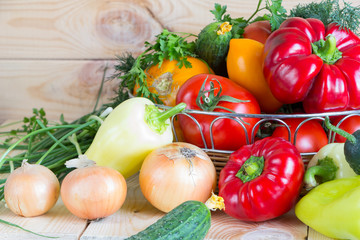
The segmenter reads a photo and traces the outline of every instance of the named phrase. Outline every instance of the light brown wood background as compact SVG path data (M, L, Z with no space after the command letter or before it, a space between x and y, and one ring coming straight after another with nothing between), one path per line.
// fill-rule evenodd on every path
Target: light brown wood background
M16 119L31 115L32 108L45 108L49 118L57 119L62 112L68 120L74 119L90 111L94 106L104 67L108 65L107 78L113 74L113 66L116 62L116 56L127 51L137 54L144 50L144 41L153 41L155 35L160 33L164 27L172 31L179 31L197 34L207 24L212 21L213 17L209 10L213 8L215 2L228 6L228 12L233 17L249 17L255 9L257 4L255 0L128 0L0 0L0 120L11 119ZM117 81L108 81L104 89L102 102L106 102L114 93ZM284 0L283 4L287 10L300 3L300 0ZM352 0L353 5L360 5L360 0ZM312 0L302 0L301 3L308 3Z

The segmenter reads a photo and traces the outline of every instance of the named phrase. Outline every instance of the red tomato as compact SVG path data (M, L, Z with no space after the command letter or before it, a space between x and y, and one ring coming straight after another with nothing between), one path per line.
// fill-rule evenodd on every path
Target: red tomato
M271 26L269 21L265 20L264 21L260 21L254 22L250 24L244 28L244 32L243 37L246 38L252 39L264 44L265 44L266 40L269 36L271 33Z
M360 129L360 116L354 115L343 120L345 121L341 122L339 126L338 127L351 134ZM335 142L345 142L346 140L347 139L338 134L336 134L335 137ZM344 118L344 116L340 116L335 118L333 123L332 124L336 126L337 126L338 122Z
M212 111L206 109L206 107L214 108L213 112L229 113L232 111L236 113L256 114L260 114L260 108L258 102L252 94L244 88L227 78L220 76L209 74L199 74L188 79L179 89L176 100L177 103L183 102L187 104L187 109L206 111ZM190 117L180 114L178 120L184 136L185 141L201 147L205 146L200 133L203 133L208 149L212 147L210 133L212 133L214 142L214 148L221 150L236 150L241 146L247 143L246 136L248 136L249 143L251 140L251 132L254 126L259 119L246 117L233 119L224 118L214 121L211 131L210 127L215 118L219 117L219 115L199 114L190 114L197 120L201 127L201 131L196 123ZM215 96L221 91L220 96L230 96L237 99L243 100L243 102L236 103L224 100L220 100L216 105L216 101L208 97ZM203 96L198 94L203 87ZM211 85L214 92L209 92ZM238 121L244 121L243 126ZM199 101L196 101L199 95ZM244 128L246 129L247 133L245 133ZM225 110L224 108L230 109Z
M306 122L302 125L300 127L297 133L295 145L299 152L303 153L316 152L320 150L324 146L328 143L328 137L324 129L319 121L314 119ZM291 118L289 119L284 119L284 122L289 126L291 133L291 140L294 144L294 137L296 129L299 125L304 119L296 118ZM277 137L281 137L287 140L289 139L287 128L283 125L276 127L272 135L272 136Z

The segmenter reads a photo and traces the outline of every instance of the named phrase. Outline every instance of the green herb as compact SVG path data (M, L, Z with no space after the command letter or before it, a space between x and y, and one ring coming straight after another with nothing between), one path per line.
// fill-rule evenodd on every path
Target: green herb
M60 237L56 237L48 236L36 233L30 230L24 228L16 224L0 219L0 223L2 223L13 227L18 228L22 230L38 236L48 238L58 238Z
M211 14L212 12L214 16L214 20L217 22L223 22L227 21L230 22L234 19L231 19L230 14L225 14L227 10L227 6L226 5L222 6L220 4L216 3L215 2L214 10L210 10Z
M103 104L100 108L89 113L70 123L66 122L63 115L61 113L59 121L52 122L48 120L44 109L33 109L33 115L29 117L24 117L22 121L15 123L23 125L20 128L2 132L1 135L4 140L0 145L0 148L7 149L0 157L0 173L9 173L14 169L20 167L23 159L28 159L28 163L35 163L44 165L54 172L60 181L70 170L64 164L66 161L76 157L77 153L76 149L68 138L74 133L78 135L78 140L82 150L85 152L90 145L100 125L98 118L105 118L102 114L109 106L115 106L111 104ZM4 200L4 185L6 178L0 179L0 200ZM26 150L10 157L8 154L14 150ZM12 124L8 124L0 127L8 127ZM97 98L100 99L100 91ZM106 67L104 71L104 77L106 72ZM102 83L105 81L103 76Z
M360 23L360 10L359 6L354 7L351 4L344 1L342 8L338 0L323 0L319 2L312 2L308 4L299 4L293 8L290 12L290 17L315 18L320 20L326 25L333 23L337 23L340 28L346 28L356 32L358 31Z
M272 1L266 0L266 8L271 14L269 18L272 32L273 31L279 28L281 23L287 18L286 12L285 8L280 4L282 4L282 0L276 0Z
M146 50L136 58L129 54L118 58L119 62L115 67L116 71L115 77L121 80L118 91L118 98L113 100L120 102L130 97L135 85L139 86L136 93L137 96L142 96L148 98L156 103L162 103L157 94L150 92L147 82L146 69L155 65L161 66L164 60L173 60L178 61L177 66L181 69L184 65L187 69L191 67L191 63L187 59L188 56L196 57L195 50L195 45L194 41L186 41L190 37L196 37L196 35L188 33L181 33L171 32L166 29L164 29L161 34L157 35L155 43L153 44L146 42L145 43Z
M223 22L227 21L233 26L231 31L232 33L232 38L241 38L243 35L245 27L254 22L264 20L269 20L271 25L272 31L280 27L280 25L287 17L285 8L282 5L282 0L274 0L272 1L266 0L266 5L262 7L262 0L259 0L256 8L253 14L247 19L242 17L236 18L232 18L229 14L225 14L227 10L227 5L222 6L216 2L214 9L209 11L215 16L214 20L219 22ZM258 16L253 20L256 15L263 10L267 10L269 13L262 16Z

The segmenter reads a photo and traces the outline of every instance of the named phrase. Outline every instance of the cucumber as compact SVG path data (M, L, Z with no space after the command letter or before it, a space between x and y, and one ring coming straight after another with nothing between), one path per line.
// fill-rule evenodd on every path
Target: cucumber
M227 22L214 22L209 24L204 28L200 32L196 41L195 51L198 56L206 62L215 73L215 74L227 77L226 58L229 48L229 43L232 37L231 29L231 25Z
M346 141L344 145L344 152L345 158L349 165L357 175L360 175L360 130L357 130L352 134L355 138L356 139L355 143L353 143L349 140L346 140Z
M141 239L145 240L156 239L161 240L159 239L176 240L180 239L199 240L204 239L206 235L210 228L211 222L211 214L209 208L203 203L199 201L190 200L183 203L178 206L169 212L163 217L153 224L144 230L126 239L133 240Z

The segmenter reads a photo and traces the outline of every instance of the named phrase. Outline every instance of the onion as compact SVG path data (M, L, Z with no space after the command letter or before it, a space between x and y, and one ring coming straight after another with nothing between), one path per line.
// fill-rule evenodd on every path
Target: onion
M187 200L197 200L205 203L208 200L216 186L216 170L214 164L206 153L195 145L181 142L175 142L156 149L149 154L145 159L142 165L139 176L139 182L141 190L146 199L156 208L164 212L168 212Z
M26 217L32 217L41 215L47 212L54 206L58 199L60 190L60 185L58 179L52 171L43 165L35 164L29 164L24 160L21 167L14 170L8 177L4 187L4 198L9 209L15 214Z
M65 206L71 213L80 218L91 220L103 218L111 215L121 208L125 200L127 192L127 185L123 176L117 171L108 167L92 165L76 169L69 173L63 180L61 188L61 196Z

